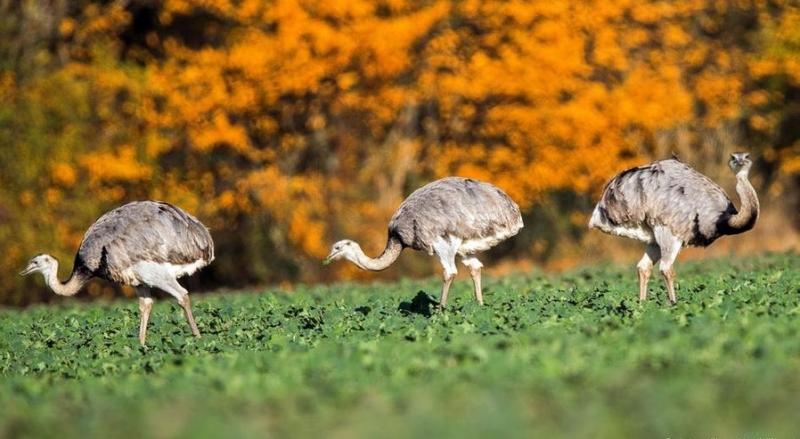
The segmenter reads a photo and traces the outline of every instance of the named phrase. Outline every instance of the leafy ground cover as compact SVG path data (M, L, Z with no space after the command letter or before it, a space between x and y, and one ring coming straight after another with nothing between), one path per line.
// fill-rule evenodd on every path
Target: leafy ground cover
M485 279L486 307L476 306L468 279L458 277L446 312L437 312L432 303L440 284L437 279L368 285L345 284L301 287L289 294L278 291L228 292L194 297L195 313L203 338L193 339L177 305L165 299L155 304L146 349L137 344L138 309L135 301L94 304L65 301L56 306L0 311L0 434L4 437L143 437L363 436L528 437L535 434L569 437L714 437L719 438L796 437L800 425L800 255L785 254L679 264L678 305L670 308L660 279L651 284L651 299L639 305L632 267L590 267L554 277L538 273Z

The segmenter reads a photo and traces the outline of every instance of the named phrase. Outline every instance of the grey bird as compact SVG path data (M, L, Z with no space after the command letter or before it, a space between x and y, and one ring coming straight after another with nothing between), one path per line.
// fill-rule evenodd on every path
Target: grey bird
M141 316L139 338L141 344L145 345L147 326L153 302L149 288L158 288L175 297L182 308L193 334L199 338L200 334L193 316L188 291L176 281L181 276L190 275L214 260L214 245L208 229L194 217L181 209L170 204L156 201L140 201L127 204L110 211L102 216L87 230L76 254L71 275L66 282L61 282L57 276L59 262L52 256L45 254L35 256L20 274L24 276L36 272L40 272L49 288L59 296L74 296L93 276L136 288Z
M595 207L589 223L589 228L596 228L606 233L635 239L646 243L645 254L637 265L639 278L640 300L646 300L648 281L654 264L660 260L659 268L666 282L669 299L672 304L676 302L674 283L675 276L673 265L680 250L685 246L707 246L723 235L734 235L753 229L759 214L759 201L755 190L747 178L752 164L748 153L736 153L731 155L728 163L736 177L736 189L741 206L737 209L722 188L708 178L687 165L674 158L627 170L614 177L606 186L601 199Z
M457 272L455 258L460 255L462 263L470 270L477 302L482 305L481 272L482 263L475 257L476 253L490 249L502 241L517 234L523 225L518 205L504 192L491 184L467 178L447 177L418 188L402 203L389 222L387 244L382 254L376 258L366 256L359 245L351 240L342 240L335 243L324 263L345 258L363 270L379 271L385 269L395 261L406 247L438 256L444 271L444 281L439 306L446 306L449 288Z

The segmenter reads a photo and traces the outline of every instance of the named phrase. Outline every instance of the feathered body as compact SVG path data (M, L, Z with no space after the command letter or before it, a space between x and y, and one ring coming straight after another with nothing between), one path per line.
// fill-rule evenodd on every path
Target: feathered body
M416 190L401 204L389 222L389 235L398 237L403 246L433 255L435 251L435 243L442 238L456 238L462 240L457 254L465 255L487 250L504 240L517 234L524 225L517 204L500 189L490 184L466 178L456 177L448 177L428 184Z
M741 233L753 227L757 216L753 215L747 226L734 230L727 226L729 220L739 212L721 187L689 166L675 159L668 159L624 171L612 179L607 185L593 213L590 225L613 234L630 237L648 243L655 243L653 229L657 226L666 226L684 245L707 246L724 234Z
M126 204L103 215L86 231L76 256L75 267L84 267L94 276L124 284L136 286L144 283L137 273L142 265L155 263L170 267L176 278L193 273L214 260L214 247L212 238L207 228L190 214L168 203L155 201L142 201Z
M751 229L759 216L759 203L756 193L748 179L748 174L752 164L747 153L732 154L729 164L736 175L737 183L736 189L741 202L739 210L717 184L677 159L667 159L627 170L610 180L594 210L589 223L589 228L597 228L607 233L639 240L647 244L645 254L638 264L640 284L640 300L646 298L646 286L653 264L661 260L660 268L666 279L670 300L675 303L672 266L681 248L685 246L708 246L721 236L741 233Z
M438 256L444 269L444 281L440 304L445 305L450 284L457 273L455 258L460 255L463 264L469 268L474 283L476 299L482 304L480 273L482 263L475 257L476 253L487 250L517 233L524 226L517 204L500 189L488 183L461 177L448 177L428 184L414 191L398 208L389 223L387 244L382 254L375 259L365 255L358 244L347 239L336 243L326 261L346 258L362 269L376 271L385 269L398 258L403 248L410 248Z
M137 287L140 304L141 317L139 338L141 345L145 343L147 324L153 302L149 288L158 288L174 296L182 307L194 335L200 335L192 314L188 292L176 280L182 276L191 274L214 260L214 245L209 231L193 216L171 204L155 201L141 201L127 204L104 214L87 230L79 247L69 280L63 283L57 279L58 261L50 255L39 255L33 258L22 274L41 272L48 286L58 295L71 296L77 293L91 277L98 277L114 282Z

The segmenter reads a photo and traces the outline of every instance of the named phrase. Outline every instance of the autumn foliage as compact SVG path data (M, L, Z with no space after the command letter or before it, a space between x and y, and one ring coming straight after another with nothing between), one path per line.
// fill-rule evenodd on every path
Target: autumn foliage
M524 235L504 250L522 256L542 257L542 240L574 239L585 222L586 206L608 177L628 166L676 153L718 175L728 153L742 148L756 153L764 190L796 200L800 170L800 9L794 1L632 0L596 1L352 0L344 2L227 0L105 1L25 1L0 3L0 142L0 242L7 256L0 261L0 296L6 303L22 303L39 298L14 274L35 252L48 251L61 258L64 277L86 227L104 211L130 200L149 198L171 201L198 215L213 231L220 257L204 275L205 285L317 280L358 275L344 264L325 271L318 265L333 240L347 236L362 241L368 252L377 252L385 241L385 224L398 203L416 186L452 173L492 181L516 199L528 218L553 225L547 236ZM410 261L408 270L430 272Z

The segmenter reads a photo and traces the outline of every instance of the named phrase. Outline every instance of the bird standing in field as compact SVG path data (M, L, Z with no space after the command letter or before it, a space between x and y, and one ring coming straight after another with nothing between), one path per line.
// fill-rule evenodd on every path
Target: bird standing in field
M350 240L343 240L335 243L325 263L344 258L365 270L378 271L388 268L398 257L405 247L438 255L444 270L444 281L439 306L446 306L449 288L457 272L455 257L460 256L463 264L469 268L474 285L474 293L479 304L483 304L481 285L481 262L475 257L476 253L490 249L502 241L516 234L523 226L519 208L515 202L500 189L490 184L467 178L448 177L428 184L414 191L400 206L391 219L388 228L388 241L382 254L376 258L366 257L359 244Z
M149 288L158 288L175 297L182 308L194 335L200 337L192 312L188 292L176 281L179 277L192 274L215 259L213 241L207 228L194 217L181 209L167 203L152 201L142 201L129 203L104 214L87 230L76 254L71 276L67 282L61 282L58 278L58 261L50 255L42 254L34 257L20 274L27 275L36 272L42 273L47 286L59 296L73 296L94 276L114 282L136 287L141 315L139 337L141 345L145 344L147 326L153 303Z
M720 187L708 178L676 159L658 161L651 164L627 170L613 178L606 186L601 199L596 206L589 223L589 228L596 228L606 233L635 239L646 243L645 254L637 265L639 278L640 300L646 300L648 281L654 264L660 260L659 268L665 280L670 302L675 304L674 277L673 265L682 246L708 246L722 235L734 235L750 230L754 226L759 214L759 201L755 190L749 181L748 176L752 163L747 153L731 154L729 165L736 176L736 190L740 199L740 206L738 210Z

